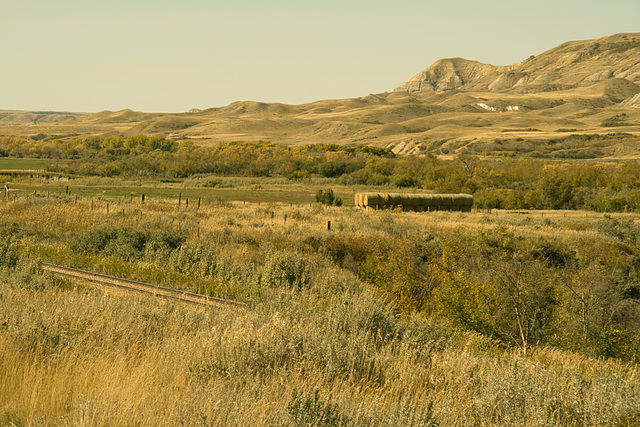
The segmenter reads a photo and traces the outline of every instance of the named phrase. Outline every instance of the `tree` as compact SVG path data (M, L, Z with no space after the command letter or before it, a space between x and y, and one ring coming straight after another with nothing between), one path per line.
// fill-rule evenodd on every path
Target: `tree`
M315 197L317 202L322 204L329 205L341 206L343 203L341 198L335 197L332 189L327 189L325 190L318 190Z
M507 336L522 349L524 357L533 343L538 341L547 323L554 303L550 286L546 282L544 268L539 261L521 258L520 254L515 253L510 260L501 260L491 263L490 270L494 274L496 291L493 295L505 304L495 304L504 308L505 313L497 313L496 320L496 329L500 331Z

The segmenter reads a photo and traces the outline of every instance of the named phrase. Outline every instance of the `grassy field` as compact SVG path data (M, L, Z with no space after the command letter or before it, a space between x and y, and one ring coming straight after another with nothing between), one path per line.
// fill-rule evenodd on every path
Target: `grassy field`
M39 159L30 159L8 158L0 158L0 174L4 170L39 170L43 168L44 164L43 160Z
M517 343L470 330L438 310L407 308L403 287L414 286L401 273L404 265L436 266L458 239L497 238L507 232L527 246L533 243L560 251L566 244L579 249L587 259L593 251L617 264L618 239L601 231L601 221L637 221L638 215L620 214L613 217L580 212L497 213L408 213L264 202L218 201L178 208L175 199L153 198L144 203L112 199L110 213L87 197L69 196L16 198L0 204L2 242L0 259L0 424L12 425L295 425L636 425L640 420L640 382L636 363L594 355L583 349L563 350L558 345L532 344L525 353ZM199 310L135 295L112 295L41 273L36 262L46 261L242 301L249 306L242 310ZM366 268L374 268L387 283L369 279ZM563 302L573 311L570 295ZM436 257L423 262L413 256ZM477 253L467 245L463 253ZM387 264L384 253L396 261ZM506 236L500 245L511 244Z
M346 206L354 206L354 194L359 191L364 191L368 187L336 185L334 180L317 178L301 183L293 183L281 178L263 178L217 177L213 180L215 187L203 187L193 180L178 180L171 182L156 180L141 181L103 178L83 178L75 180L14 177L9 184L12 190L11 197L26 197L35 195L41 197L77 196L81 198L101 198L106 200L139 202L143 193L146 199L170 199L177 202L180 197L183 204L188 198L191 203L197 203L198 197L203 201L211 202L220 199L231 201L258 203L281 203L306 204L315 202L316 191L331 188Z

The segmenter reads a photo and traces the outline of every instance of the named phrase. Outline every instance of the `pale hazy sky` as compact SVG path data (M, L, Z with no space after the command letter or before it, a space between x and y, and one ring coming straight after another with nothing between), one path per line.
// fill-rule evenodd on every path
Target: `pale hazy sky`
M226 105L238 99L299 104L322 99L355 97L389 91L443 57L462 57L498 65L508 65L541 53L565 41L597 38L619 32L640 32L640 0L483 0L434 1L428 0L272 0L268 1L246 0L100 0L0 0L0 109L76 111L90 112L128 108L151 112L175 112Z

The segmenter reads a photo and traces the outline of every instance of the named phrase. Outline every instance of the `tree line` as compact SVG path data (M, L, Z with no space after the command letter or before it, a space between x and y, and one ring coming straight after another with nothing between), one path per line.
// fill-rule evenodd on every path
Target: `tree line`
M395 155L390 149L363 145L314 144L295 146L266 142L236 142L204 147L187 140L177 142L161 135L151 136L138 135L129 137L94 137L47 141L27 138L0 138L0 156L48 159L45 166L50 171L85 176L157 177L179 179L201 174L221 176L282 177L295 181L318 177L334 178L337 184L425 189L437 192L473 194L477 207L512 209L584 209L605 212L640 211L640 164L635 160L610 162L602 161L563 161L527 158L486 158L470 155L458 155L452 160L444 160L430 154L415 156Z

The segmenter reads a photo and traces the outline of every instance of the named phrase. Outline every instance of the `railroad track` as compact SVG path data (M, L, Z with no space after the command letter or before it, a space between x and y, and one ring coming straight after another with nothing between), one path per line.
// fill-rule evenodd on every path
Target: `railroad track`
M50 272L57 276L91 283L97 286L146 294L150 294L157 297L171 300L175 300L194 305L223 307L234 306L239 308L245 306L245 304L237 301L222 299L185 291L162 287L151 284L125 279L82 270L45 263L41 263L41 268L45 271Z

